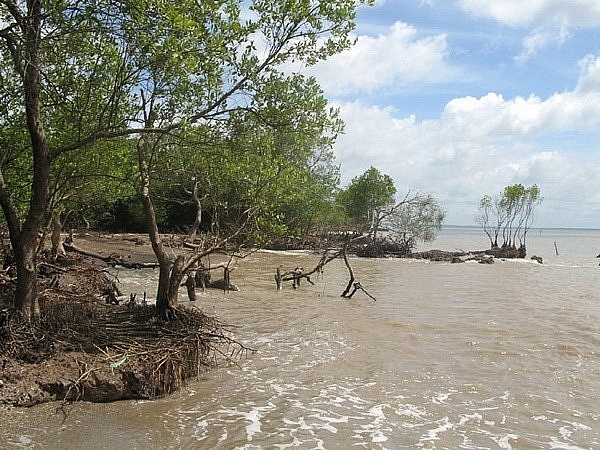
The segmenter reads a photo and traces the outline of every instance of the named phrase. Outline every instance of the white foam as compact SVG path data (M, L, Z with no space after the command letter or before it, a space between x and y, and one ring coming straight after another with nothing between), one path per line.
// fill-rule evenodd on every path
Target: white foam
M249 412L241 411L236 407L228 408L221 408L217 410L217 414L223 416L230 416L240 418L248 422L249 422L245 427L248 442L252 441L255 435L262 432L261 424L261 420L263 417L263 412L275 409L275 405L270 403L266 406L262 406L260 407L249 404L250 408ZM227 439L226 430L221 437L223 439ZM237 422L238 418L232 421Z
M307 255L311 255L313 252L310 250L277 250L261 249L257 251L257 253L270 254L280 255L285 256L290 256Z
M293 425L298 427L298 429L305 430L309 430L312 428L305 422L304 417L299 417L297 421L295 421L284 418L283 421L286 425Z
M415 419L421 419L426 413L425 408L421 407L411 404L402 405L402 408L397 408L395 413L400 416L406 416Z
M504 436L494 437L491 438L497 443L500 448L507 449L512 449L510 442L511 438L513 440L517 440L519 436L512 434L508 434Z
M441 424L436 428L427 431L426 437L421 439L421 441L434 441L440 439L439 435L444 432L453 429L454 425L450 422L449 417L444 417L437 423L441 422Z
M33 440L28 436L22 435L18 437L19 441L17 442L6 442L9 444L19 448L32 448Z
M337 418L330 416L326 416L319 414L314 414L309 417L314 417L320 420L322 420L331 423L348 423L348 416L341 416Z
M324 423L314 427L316 428L325 430L330 432L333 434L337 434L338 431L336 427L335 427L329 423Z
M445 404L446 402L455 391L451 391L447 393L436 393L432 398L432 402L436 404Z
M261 424L260 420L261 416L257 409L252 409L245 417L246 420L250 421L250 424L247 425L246 428L247 437L248 441L252 441L254 435L261 432Z
M219 443L226 441L228 437L228 434L227 429L224 429L223 433L221 435L218 440Z
M367 412L371 415L375 416L377 420L378 419L382 419L381 420L385 419L385 415L383 412L383 407L382 405L378 405L373 407Z
M472 413L474 414L463 414L460 419L458 425L463 425L471 421L478 422L480 422L483 418L481 414L477 413Z
M570 450L584 450L584 447L582 447L574 445L559 441L554 438L551 441L549 448L553 449Z
M389 439L380 431L376 431L373 435L372 438L372 442L374 443L378 443L385 442Z
M390 405L376 405L368 410L367 415L373 416L374 420L369 424L362 428L370 434L372 443L378 443L385 442L389 439L384 435L383 430L381 430L381 424L385 421L386 417L382 407Z

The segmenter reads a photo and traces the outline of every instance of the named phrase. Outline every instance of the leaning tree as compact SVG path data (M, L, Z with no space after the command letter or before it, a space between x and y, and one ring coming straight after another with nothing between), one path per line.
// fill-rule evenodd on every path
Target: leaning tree
M409 190L399 201L396 197L396 188L392 179L389 175L382 174L378 169L371 167L361 175L352 179L351 183L338 193L338 200L345 208L346 214L359 232L368 234L376 244L379 230L387 230L389 235L406 243L410 247L415 240L428 241L433 240L440 229L445 217L445 211L432 195Z

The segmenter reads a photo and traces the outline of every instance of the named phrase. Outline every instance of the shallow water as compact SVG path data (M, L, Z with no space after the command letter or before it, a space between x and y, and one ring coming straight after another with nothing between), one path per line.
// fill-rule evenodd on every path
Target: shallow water
M312 267L319 256L300 253L256 253L241 263L231 277L243 291L201 293L197 305L207 313L236 326L234 338L259 351L253 356L205 375L181 393L156 401L72 405L66 418L52 405L0 411L2 448L329 448L596 448L600 447L600 305L596 285L600 272L596 256L600 250L600 231L576 230L533 230L528 239L528 253L544 257L543 265L528 261L497 261L494 265L433 263L423 261L351 259L358 282L378 300L374 302L359 291L350 301L339 297L348 279L344 265L339 260L330 264L314 286L303 284L299 290L276 291L273 276L278 265ZM478 229L449 228L430 247L448 250L486 248L487 242ZM146 290L153 271L119 272L127 290Z

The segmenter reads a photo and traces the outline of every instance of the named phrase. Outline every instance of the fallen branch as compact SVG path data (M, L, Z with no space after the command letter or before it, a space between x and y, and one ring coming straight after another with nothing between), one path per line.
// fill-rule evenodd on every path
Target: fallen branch
M67 252L71 252L83 255L89 257L101 260L102 261L113 267L119 265L123 267L132 269L153 268L159 267L159 263L144 263L123 261L123 258L119 258L116 254L111 254L107 256L83 249L77 246L72 242L64 242L63 246Z
M302 278L305 278L309 283L314 284L309 277L315 273L322 273L325 265L339 257L340 251L330 254L331 249L326 249L320 260L314 268L306 273L300 266L291 271L281 272L281 266L277 268L276 281L278 289L282 289L283 282L288 281L293 281L294 288L298 287Z
M351 298L358 289L362 291L375 302L377 299L362 288L361 284L355 281L354 273L347 256L347 250L349 245L362 238L362 236L358 236L347 240L341 249L336 250L328 249L326 250L317 264L312 270L305 272L302 267L296 267L294 270L282 272L281 266L277 268L275 278L277 289L281 290L285 281L292 281L292 285L295 290L299 287L301 279L306 279L309 283L314 284L309 277L315 273L322 273L326 264L334 260L341 257L349 273L350 278L346 288L340 296L346 298ZM350 294L349 292L354 287L354 289Z
M353 271L347 257L347 245L349 244L345 244L342 250L342 255L344 263L348 270L350 277L346 289L342 292L341 297L348 298L349 298L353 295L356 290L356 288L348 297L348 293L355 279Z
M361 284L357 282L353 284L353 288L354 288L352 292L342 297L348 298L352 298L352 297L357 290L361 290L362 291L369 297L374 301L377 301L375 297L370 294L363 288Z

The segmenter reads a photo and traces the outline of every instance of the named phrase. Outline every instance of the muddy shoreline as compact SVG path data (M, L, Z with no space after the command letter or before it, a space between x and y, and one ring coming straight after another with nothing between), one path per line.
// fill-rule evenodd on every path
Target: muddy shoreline
M126 399L141 399L156 398L178 390L187 378L199 375L198 370L211 369L209 361L210 345L194 348L181 344L200 327L218 336L224 325L198 311L181 313L186 323L181 329L175 329L154 319L153 306L125 303L119 305L107 304L102 295L108 283L101 269L107 265L96 259L70 253L62 262L49 265L50 269L40 277L40 300L43 318L39 328L32 330L0 326L0 343L2 347L0 383L0 404L18 406L31 406L42 402L83 400L97 402L105 402ZM77 246L90 252L113 257L120 260L146 264L157 263L147 235L141 234L110 234L83 232L72 236ZM493 263L495 257L503 257L488 251L466 252L451 252L440 250L412 253L411 258L457 263L476 260L481 263ZM181 248L184 237L176 235L163 235L165 245ZM168 359L171 374L162 373L158 379L152 374L156 364L163 366ZM5 283L4 296L11 295L10 283ZM159 342L166 334L173 339L167 343ZM129 346L115 345L115 342L129 342ZM189 358L195 362L195 367L189 367ZM153 357L149 358L147 349L152 349ZM183 354L174 350L184 348ZM52 265L58 270L53 274ZM176 357L170 358L169 351Z
M111 281L102 270L106 265L98 260L68 253L66 258L39 265L44 268L39 278L40 305L42 312L41 322L34 327L13 324L7 315L0 329L0 405L29 406L50 401L76 401L107 402L126 399L151 399L167 395L180 389L189 378L196 377L216 364L211 355L214 346L238 344L225 334L227 327L195 308L183 308L177 314L177 320L166 322L157 320L153 306L125 301L118 305L107 303L103 295ZM85 250L133 262L152 263L156 260L147 236L134 234L113 234L81 233L74 236L74 242ZM6 279L2 288L4 299L0 310L7 312L7 300L14 288L14 280ZM166 242L176 246L176 236L163 236Z

